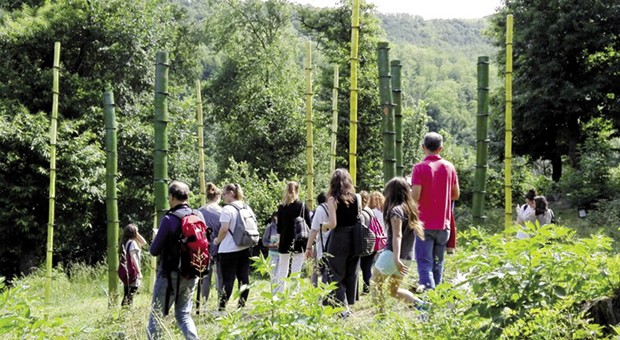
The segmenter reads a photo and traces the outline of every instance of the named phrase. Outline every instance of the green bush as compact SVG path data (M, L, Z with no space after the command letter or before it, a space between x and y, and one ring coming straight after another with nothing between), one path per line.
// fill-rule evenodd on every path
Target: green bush
M33 307L32 296L29 291L34 288L18 284L12 287L5 286L5 277L0 277L0 336L9 338L32 339L65 339L76 332L63 324L63 320L59 318L44 318L40 317L40 311Z
M521 338L530 337L544 327L550 337L575 338L592 337L598 334L598 328L588 324L581 315L580 308L582 302L610 294L620 283L617 276L611 277L608 272L612 265L608 257L612 239L600 236L578 239L571 229L554 225L536 226L529 224L523 231L531 237L517 240L514 236L520 227L509 228L505 233L490 236L476 229L471 229L461 234L467 250L459 253L456 263L465 278L460 285L466 287L477 297L466 314L479 316L488 320L487 327L492 337L504 336Z
M612 145L612 137L615 131L612 127L611 122L600 119L594 119L584 126L585 141L577 147L580 155L578 165L574 168L566 168L559 183L560 188L573 207L590 209L600 200L613 198L620 189L617 178L612 177L618 164L614 157L614 151Z
M253 301L253 305L246 316L242 318L242 313L233 313L229 314L221 320L221 332L216 335L218 339L338 339L353 336L344 331L339 325L335 315L343 309L329 306L322 306L319 302L323 300L330 292L336 288L335 284L326 285L321 283L318 287L313 287L308 280L293 276L285 280L286 287L283 292L272 295L273 286L259 293L259 297ZM253 258L255 270L267 276L271 270L268 260L261 256Z
M259 221L259 226L262 232L265 227L263 221L266 221L277 208L277 206L281 201L283 192L287 181L278 179L274 172L270 172L265 179L261 179L256 171L250 168L248 162L241 162L239 163L230 158L230 165L224 175L221 185L222 187L231 183L240 184L244 193L246 203L251 206Z

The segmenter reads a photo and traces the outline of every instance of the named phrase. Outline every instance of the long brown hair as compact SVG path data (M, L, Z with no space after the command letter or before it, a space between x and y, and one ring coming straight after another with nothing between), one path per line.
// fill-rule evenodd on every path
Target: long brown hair
M411 193L411 187L403 177L397 177L389 181L386 185L384 192L385 200L383 208L384 217L386 224L389 223L389 212L394 208L400 205L403 209L404 213L408 220L409 228L413 230L419 238L424 238L423 226L419 218L418 208L416 202L415 202Z
M332 174L329 188L328 192L328 196L332 197L338 201L343 201L347 206L355 201L355 191L352 183L352 179L348 171L344 169L340 168L335 170Z
M129 224L124 227L122 236L118 251L119 255L123 253L124 252L125 244L130 240L134 240L137 238L138 232L138 228L136 224Z

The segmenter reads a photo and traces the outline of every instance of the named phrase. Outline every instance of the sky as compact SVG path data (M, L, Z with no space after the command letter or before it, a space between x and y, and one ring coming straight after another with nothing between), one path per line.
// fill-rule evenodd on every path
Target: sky
M407 13L421 16L425 19L448 19L452 18L467 19L481 18L494 13L496 8L500 6L502 0L365 0L374 4L379 12L386 13ZM295 3L308 4L318 7L332 7L338 4L338 0L291 0Z

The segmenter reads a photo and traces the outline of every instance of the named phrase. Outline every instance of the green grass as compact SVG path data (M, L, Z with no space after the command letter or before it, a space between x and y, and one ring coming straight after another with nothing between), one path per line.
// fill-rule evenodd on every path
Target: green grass
M248 304L242 311L235 311L236 297L230 300L226 318L215 318L212 312L216 310L215 291L206 304L202 303L200 315L193 315L201 339L246 339L251 334L258 339L345 339L448 338L469 339L507 337L523 338L540 333L536 338L594 338L602 336L597 325L590 325L582 309L583 302L608 295L620 286L620 257L617 253L617 241L602 237L589 237L591 232L617 236L617 228L591 226L589 217L578 219L575 212L558 209L556 214L562 223L571 223L574 228L550 227L529 229L532 239L516 240L513 235L516 230L503 231L503 227L460 228L457 254L446 256L445 269L445 284L419 296L435 305L424 314L388 297L385 314L381 315L369 296L363 296L352 308L352 315L344 320L330 314L338 312L322 308L318 303L320 295L326 292L325 288L312 288L307 278L303 278L299 290L290 289L276 299L272 298L270 282L257 273L253 274ZM102 264L94 267L79 265L54 270L51 301L49 305L42 304L45 279L41 271L14 281L13 288L0 288L0 334L8 338L145 339L151 295L142 286L130 309L120 308L120 299L110 308L107 290L106 267ZM182 336L171 314L164 322L167 338L181 340ZM417 278L415 263L404 281L405 286L413 285ZM489 220L503 218L501 210L489 212ZM263 262L258 264L259 272L268 271ZM484 230L498 229L491 234Z

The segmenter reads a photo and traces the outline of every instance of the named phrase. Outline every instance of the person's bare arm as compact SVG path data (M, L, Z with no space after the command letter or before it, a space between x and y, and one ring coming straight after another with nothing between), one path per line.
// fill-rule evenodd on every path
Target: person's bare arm
M421 185L413 185L412 188L412 195L413 199L417 202L419 201L421 195L421 191L422 189Z
M327 201L329 219L328 223L324 223L322 226L324 232L325 231L335 228L337 223L336 214L336 202L334 198L333 197L329 197Z
M318 231L314 229L313 228L310 232L307 243L306 247L306 251L305 254L306 258L310 258L314 257L313 250L313 248L314 242L318 233Z
M392 244L394 261L398 269L399 273L404 276L407 274L408 270L407 266L404 265L400 259L401 252L402 238L402 220L397 217L398 216L394 216L390 219L390 223L392 227L392 236L393 234Z
M215 244L220 244L226 236L227 231L228 233L229 227L229 223L227 222L222 222L221 227L219 231L218 235L215 241Z
M460 196L460 190L458 182L458 180L454 186L452 186L451 200L458 200Z

